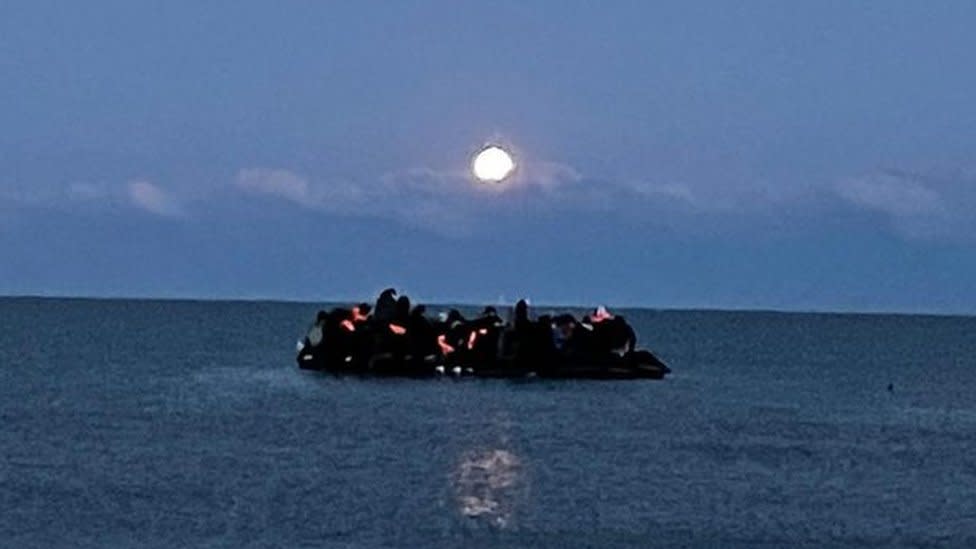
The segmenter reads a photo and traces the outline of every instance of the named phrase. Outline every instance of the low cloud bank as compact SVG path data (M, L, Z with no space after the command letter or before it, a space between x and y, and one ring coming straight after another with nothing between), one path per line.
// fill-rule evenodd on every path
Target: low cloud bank
M908 239L974 240L976 233L976 169L935 175L881 170L804 187L768 183L746 187L705 182L657 181L652 177L621 182L592 177L573 166L557 162L524 162L510 181L500 185L476 183L466 170L408 169L355 180L308 175L282 167L250 167L239 170L229 181L190 186L188 182L160 182L143 178L120 183L74 182L61 186L29 186L0 181L0 207L8 216L38 208L91 212L125 208L176 221L203 214L233 216L234 203L277 204L326 215L380 219L444 235L462 237L497 230L498 226L519 227L557 217L580 220L582 224L612 216L622 226L673 230L675 234L722 233L730 228L793 227L816 232L838 218L853 219L852 227L878 227Z

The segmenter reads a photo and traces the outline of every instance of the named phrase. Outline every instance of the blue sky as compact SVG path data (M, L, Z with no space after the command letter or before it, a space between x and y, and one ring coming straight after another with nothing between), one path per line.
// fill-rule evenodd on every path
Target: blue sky
M537 301L691 307L976 312L976 136L975 5L971 2L554 2L24 2L0 6L0 294L323 299L355 299L391 284L433 300L493 301L527 295ZM516 152L520 171L511 183L495 190L476 186L466 172L471 154L487 141L504 143Z

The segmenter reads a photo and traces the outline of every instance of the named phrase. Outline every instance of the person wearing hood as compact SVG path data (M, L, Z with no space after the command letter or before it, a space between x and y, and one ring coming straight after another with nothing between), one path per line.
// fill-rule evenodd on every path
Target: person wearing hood
M373 318L376 323L381 326L392 321L395 314L397 298L397 293L395 289L391 288L387 288L381 292L377 300L373 309Z

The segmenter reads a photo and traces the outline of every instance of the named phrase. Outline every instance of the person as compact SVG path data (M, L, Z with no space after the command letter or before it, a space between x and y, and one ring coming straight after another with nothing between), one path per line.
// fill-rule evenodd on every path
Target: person
M554 318L552 324L552 343L556 350L564 354L568 354L570 347L570 342L577 329L577 321L571 314L561 314Z
M558 352L564 359L579 360L585 360L591 358L594 353L594 345L592 331L592 326L579 322L572 314L563 314L555 318L553 341Z
M495 307L487 306L483 310L479 318L469 323L468 328L466 346L466 359L470 365L494 363L498 357L500 338L504 322L499 316Z
M601 305L583 319L582 324L590 333L591 351L597 355L602 355L609 354L613 348L613 331L612 322L614 317L605 306Z
M498 314L497 309L493 306L486 306L481 313L480 318L488 320L494 323L502 323L502 321Z
M611 314L606 307L600 306L584 319L583 325L591 331L591 350L598 355L614 354L621 355L632 353L636 345L636 335L623 316Z
M343 322L343 326L347 333L345 335L350 341L349 355L351 359L349 366L355 369L365 369L372 354L374 345L374 340L371 319L371 306L366 303L360 303L352 308L349 317Z
M308 331L304 340L304 346L310 348L319 346L323 339L323 328L328 317L327 311L322 310L318 310L315 321Z
M450 363L457 363L460 359L459 351L463 351L469 333L468 322L457 309L451 309L442 320L435 325L435 333L437 338L437 342L442 355Z
M630 362L661 362L645 351L636 352L636 334L623 316L613 314L604 306L596 307L580 321L570 314L555 316L543 315L535 322L530 319L528 303L524 299L518 301L510 311L508 324L502 321L495 307L486 306L477 317L469 321L456 309L452 309L433 323L426 316L426 307L419 304L413 308L407 295L398 296L394 288L386 288L377 299L375 308L364 302L350 307L317 312L315 322L299 344L299 360L302 365L335 366L346 369L369 368L377 359L388 366L400 367L408 356L422 362L439 352L445 359L445 364L475 367L496 362L500 354L518 365L541 371L550 368L570 367L574 364L589 364L592 358L598 362L612 361L611 352Z
M529 317L528 302L524 299L520 299L516 304L514 310L513 328L514 327L516 331L525 331L531 326L531 320Z
M626 355L634 352L636 345L636 333L623 316L618 315L608 322L611 330L611 350L615 352L621 352Z
M388 288L381 292L375 304L373 316L378 325L386 324L392 320L395 312L397 297L396 289Z
M361 303L353 307L352 312L352 317L351 319L357 326L364 325L371 319L371 306L367 303Z
M375 336L377 351L391 355L393 364L400 364L406 357L410 349L407 326L409 322L410 312L410 302L408 297L404 295L394 300L390 315L380 317L374 312L375 328L376 332Z
M326 365L333 367L345 366L350 360L355 347L353 335L354 329L350 319L352 313L350 309L338 307L328 312L322 325L322 331L324 343L323 356Z
M402 295L395 301L393 317L390 323L405 327L409 321L411 309L411 304L409 299L406 295Z
M533 326L528 314L528 305L525 299L520 299L512 310L510 320L502 335L502 356L512 358L518 363L527 355L531 347L531 342Z
M500 331L499 346L499 358L511 359L514 358L515 354L516 343L514 335L514 324L515 320L514 307L508 309L507 320L502 327Z
M319 310L316 315L316 320L309 328L298 346L298 354L297 358L302 368L320 368L324 366L324 349L320 348L324 338L323 329L328 316L325 310Z
M594 325L602 323L609 320L612 320L614 317L604 305L600 305L589 315L584 318L584 322Z
M426 317L426 307L423 305L416 305L412 310L406 327L410 348L410 353L416 361L422 361L427 357L437 353L437 349L436 336L434 332L434 328Z
M554 343L553 332L556 328L553 316L549 314L544 314L539 317L535 326L534 345L538 350L540 354L539 359L548 360L555 354L557 350Z

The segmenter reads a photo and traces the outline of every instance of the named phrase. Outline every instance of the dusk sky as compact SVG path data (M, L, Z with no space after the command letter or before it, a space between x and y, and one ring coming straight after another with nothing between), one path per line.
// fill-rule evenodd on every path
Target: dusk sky
M656 307L976 313L976 2L574 2L464 2L4 2L0 9L0 294L360 300L391 284L426 300L480 302L528 296L536 303L602 303ZM477 185L469 174L471 155L488 141L509 147L519 163L515 177L499 186Z

